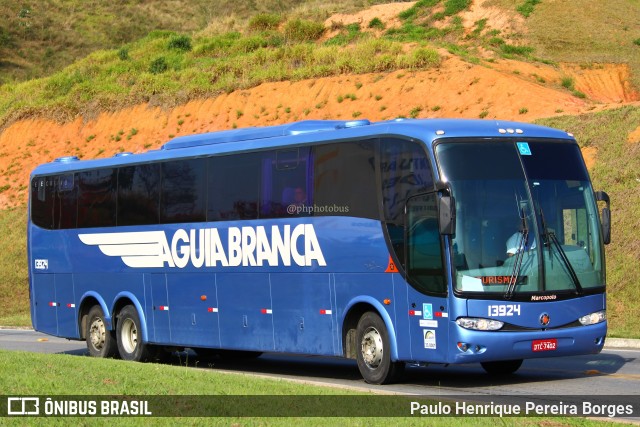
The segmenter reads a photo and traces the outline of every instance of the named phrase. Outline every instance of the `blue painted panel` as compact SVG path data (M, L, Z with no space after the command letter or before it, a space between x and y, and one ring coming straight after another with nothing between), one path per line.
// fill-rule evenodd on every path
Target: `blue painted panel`
M52 303L56 303L55 284L55 274L33 274L31 278L33 285L31 298L32 302L35 306L35 317L33 320L33 325L35 330L48 334L57 335L58 330L57 325L57 307Z
M416 361L431 362L446 362L450 346L449 339L449 304L446 298L425 295L409 287L407 294L409 313L409 329L411 344L411 359Z
M271 285L273 300L273 318L275 334L275 347L276 351L329 355L339 354L339 350L336 345L335 311L331 300L332 290L331 274L307 274L293 273L291 274L271 274Z
M71 274L55 274L56 299L59 304L57 308L58 320L58 332L61 336L79 338L78 321L73 275Z
M168 294L171 328L171 336L175 344L188 346L219 347L220 343L218 323L218 305L216 296L215 275L204 273L167 274L167 290Z
M553 328L575 322L579 317L605 309L603 296L599 294L576 299L559 301L518 302L471 299L467 302L469 316L495 319L526 328L541 328L540 317L543 313L549 314L550 320L548 327Z
M153 342L171 344L172 338L170 327L170 318L171 314L170 310L163 309L170 306L167 290L166 274L149 274L151 294L152 317L151 315L152 326L148 329L153 332L149 333Z
M247 350L274 351L274 339L272 306L270 292L269 274L259 273L230 273L228 274L219 274L216 279L219 305L220 336L221 348Z

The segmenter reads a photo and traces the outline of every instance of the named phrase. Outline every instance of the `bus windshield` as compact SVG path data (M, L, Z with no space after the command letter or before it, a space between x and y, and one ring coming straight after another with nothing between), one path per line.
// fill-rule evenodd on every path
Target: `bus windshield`
M455 278L455 291L473 297L492 293L491 297L545 299L544 295L553 295L565 293L578 295L604 289L604 262L598 212L593 190L578 146L572 141L552 140L512 140L507 143L483 139L482 141L460 141L439 143L435 148L442 178L450 183L456 203L456 230L452 241Z

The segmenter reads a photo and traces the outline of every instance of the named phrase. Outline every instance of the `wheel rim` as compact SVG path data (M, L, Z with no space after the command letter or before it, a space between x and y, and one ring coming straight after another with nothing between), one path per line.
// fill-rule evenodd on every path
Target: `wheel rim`
M134 321L130 319L125 319L122 324L121 341L122 345L124 349L127 353L134 353L138 343L137 328Z
M102 350L105 344L106 334L106 329L103 320L100 318L95 318L91 324L89 334L91 343L94 348L98 350Z
M382 337L378 330L373 327L369 327L364 334L361 343L361 349L363 360L369 369L376 369L382 361L383 355L383 344Z

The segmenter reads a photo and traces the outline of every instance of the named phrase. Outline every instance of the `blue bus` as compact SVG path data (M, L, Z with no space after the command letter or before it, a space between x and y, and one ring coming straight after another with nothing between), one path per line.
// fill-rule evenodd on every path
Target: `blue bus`
M64 157L38 167L31 173L28 231L29 283L33 329L53 335L86 342L90 355L139 361L152 360L168 349L189 349L205 353L259 355L265 351L354 358L365 381L380 384L396 381L406 364L454 364L479 362L489 374L515 373L524 359L598 353L603 347L607 330L604 245L610 241L610 211L607 193L594 191L577 142L568 132L524 123L453 119L399 119L382 122L319 120L176 137L157 150L138 154L120 153L110 158L81 161L75 157Z

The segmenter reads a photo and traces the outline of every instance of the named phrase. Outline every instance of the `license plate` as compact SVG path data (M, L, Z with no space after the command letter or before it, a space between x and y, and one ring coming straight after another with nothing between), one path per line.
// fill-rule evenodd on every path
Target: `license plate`
M535 352L552 351L557 349L557 339L546 339L542 340L532 340L532 351Z

